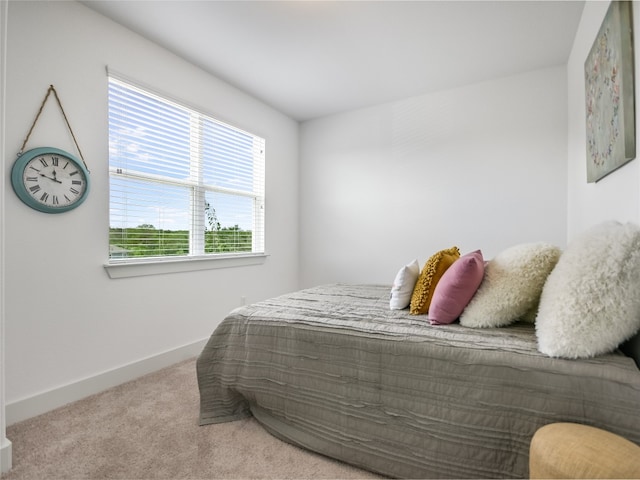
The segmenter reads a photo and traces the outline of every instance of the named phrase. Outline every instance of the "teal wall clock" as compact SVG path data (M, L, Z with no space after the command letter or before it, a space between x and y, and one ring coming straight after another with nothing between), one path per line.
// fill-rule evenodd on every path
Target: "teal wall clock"
M69 211L79 206L87 198L90 188L89 173L84 163L71 154L60 149L51 147L43 147L30 150L21 154L12 166L11 179L12 186L19 199L30 207L41 212L54 214Z

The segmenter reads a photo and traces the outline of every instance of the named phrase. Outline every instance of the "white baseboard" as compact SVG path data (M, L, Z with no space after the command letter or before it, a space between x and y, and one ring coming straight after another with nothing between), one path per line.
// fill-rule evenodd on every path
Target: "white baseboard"
M10 425L47 412L54 409L129 381L196 356L200 354L208 339L204 339L115 369L39 394L10 403L6 404L6 424Z
M12 443L8 439L4 438L0 440L0 474L8 472L12 467Z

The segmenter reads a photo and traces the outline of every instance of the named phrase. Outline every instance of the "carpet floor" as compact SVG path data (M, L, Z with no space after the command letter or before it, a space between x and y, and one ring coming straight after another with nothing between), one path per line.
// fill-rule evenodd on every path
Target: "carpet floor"
M285 443L269 434L252 418L216 425L198 426L199 397L195 372L195 358L8 427L7 436L12 443L13 455L13 469L2 476L2 480L35 479L329 479L383 478L376 475Z

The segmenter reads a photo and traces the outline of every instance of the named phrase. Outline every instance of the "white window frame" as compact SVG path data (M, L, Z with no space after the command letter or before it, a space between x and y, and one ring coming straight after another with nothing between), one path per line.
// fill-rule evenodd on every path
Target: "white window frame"
M117 177L154 183L162 183L190 189L191 219L189 230L189 253L184 256L131 257L123 258L110 258L104 266L110 278L117 278L179 272L263 264L267 256L265 249L265 222L264 139L262 139L262 152L253 157L254 171L260 172L262 177L254 174L254 187L252 192L248 192L204 184L202 177L201 143L193 138L190 144L190 170L188 178L178 179L145 173L124 171L109 164L109 179ZM215 192L253 198L252 252L205 253L205 233L206 227L202 213L205 209L206 192ZM190 112L191 136L200 134L205 120L212 121L236 130L237 128L223 123L211 116L161 94L108 70L109 81L114 81L177 106Z

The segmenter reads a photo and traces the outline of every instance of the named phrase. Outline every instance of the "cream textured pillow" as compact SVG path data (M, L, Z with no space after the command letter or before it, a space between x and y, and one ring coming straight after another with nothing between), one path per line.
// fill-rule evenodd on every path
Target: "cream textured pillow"
M539 300L543 287L548 276L558 261L561 252L559 248L547 243L542 242L516 245L507 249L500 253L486 264L484 276L482 283L460 317L460 324L467 327L499 327L508 325L516 321L534 307Z
M420 272L418 260L417 259L412 262L404 266L398 271L391 289L390 300L390 310L400 310L409 306L414 288Z
M631 223L605 222L590 229L570 243L544 287L536 320L536 330L539 351L553 357L576 358L587 358L612 351L640 329L640 226Z
M410 313L413 315L426 314L428 310L434 291L436 285L445 272L460 256L459 248L455 246L448 249L439 251L430 257L425 264L419 277L413 292L410 304Z
M536 303L533 307L523 314L519 320L520 322L525 323L534 324L537 315L539 304L539 302L536 302Z

